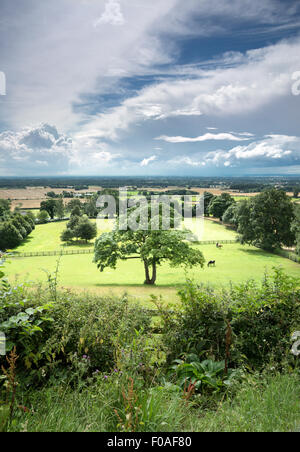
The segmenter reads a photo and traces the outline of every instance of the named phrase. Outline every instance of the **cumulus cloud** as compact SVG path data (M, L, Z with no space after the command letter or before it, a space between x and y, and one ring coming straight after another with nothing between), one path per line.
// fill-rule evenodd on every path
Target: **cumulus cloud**
M242 136L234 135L231 133L221 133L217 134L207 133L206 134L193 138L188 137L176 136L174 137L162 135L162 136L156 138L156 140L162 140L171 143L186 143L191 142L189 143L201 142L211 140L227 141L225 140L234 141L245 141L250 139L248 138L243 138L244 134L244 133L238 134Z
M206 163L212 164L218 166L223 166L249 165L249 161L254 166L258 167L262 165L273 166L291 164L295 165L300 163L300 137L281 135L267 135L262 140L254 142L246 146L238 146L228 151L217 150L206 154L205 159Z
M121 25L125 24L125 20L122 12L120 3L116 0L108 0L108 1L105 6L105 10L103 14L101 16L95 23L96 27L102 24Z
M49 172L56 170L62 172L68 169L69 160L72 154L72 139L62 134L59 134L56 127L46 124L39 124L41 125L23 129L18 132L7 131L0 134L0 155L2 162L2 166L12 167L18 173L22 171L33 174L36 168Z
M293 162L297 151L295 143L279 143L278 133L297 134L297 98L291 94L292 75L300 69L300 38L277 41L280 29L291 30L296 26L300 3L271 0L190 0L186 2L179 0L107 0L100 2L57 0L49 2L29 1L32 8L29 16L25 7L16 8L7 0L0 29L0 40L13 42L13 58L10 46L1 46L0 58L8 78L7 96L1 96L0 113L0 129L23 130L1 134L0 161L25 162L24 171L32 171L28 160L50 172L55 167L51 156L56 155L58 168L86 172L115 168L114 174L120 171L120 162L127 162L129 169L146 170L148 155L157 152L157 162L161 157L160 149L153 146L153 141L157 136L172 144L182 142L182 146L164 146L164 162L173 160L197 169L206 164L231 166L250 161ZM200 58L208 52L198 52L199 61L184 51L189 45L195 46L194 36L200 42L203 37L212 39L212 49L222 47L221 37L230 35L231 39L224 40L228 45L241 35L241 42L248 46L251 41L255 48L269 42L265 36L272 36L273 45L248 51L225 51L223 55L209 55L207 62ZM48 127L30 127L25 134L24 126L40 121L56 124L64 135ZM256 142L228 150L231 141L247 141ZM213 131L249 130L256 134L229 132L222 134ZM277 140L267 135L260 141L254 137L277 133ZM219 148L204 161L207 152L216 148L216 143ZM199 130L206 128L211 133L198 136ZM188 59L187 64L180 64L181 55Z
M289 42L285 41L268 47L246 52L244 62L233 67L219 67L208 70L194 69L193 77L181 80L180 76L152 85L143 89L135 96L125 99L119 106L115 107L104 113L94 117L84 128L87 134L110 139L117 139L119 132L128 130L130 126L145 121L171 118L176 116L176 112L201 112L203 117L213 117L217 119L242 117L252 114L270 106L271 104L291 97L291 74L300 66L300 38Z
M17 132L7 131L0 134L0 152L1 168L12 168L15 174L21 175L25 173L32 175L37 171L45 174L66 173L78 173L82 172L96 174L97 171L102 171L107 168L120 157L120 154L110 152L105 144L101 143L94 139L82 140L74 139L58 132L57 127L44 123L39 125L25 128Z

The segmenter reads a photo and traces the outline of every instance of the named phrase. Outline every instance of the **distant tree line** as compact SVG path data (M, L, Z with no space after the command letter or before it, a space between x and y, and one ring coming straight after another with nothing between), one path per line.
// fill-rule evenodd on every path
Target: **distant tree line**
M160 176L154 177L66 177L61 177L25 178L0 178L0 188L7 188L46 187L64 189L83 190L87 189L91 186L99 186L105 189L122 187L126 186L138 189L143 187L148 188L154 187L157 188L167 188L171 186L181 187L185 189L189 189L193 187L203 188L221 186L231 190L236 190L242 192L260 192L267 188L281 186L286 192L293 192L296 187L300 187L300 177L274 177L270 176L264 177L255 177L241 178L237 177L233 178L223 177L164 177Z

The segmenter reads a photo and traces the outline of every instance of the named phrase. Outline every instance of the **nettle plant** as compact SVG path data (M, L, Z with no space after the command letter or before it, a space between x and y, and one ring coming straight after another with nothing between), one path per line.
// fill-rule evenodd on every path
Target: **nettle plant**
M6 352L10 351L15 347L19 348L21 343L26 355L29 353L31 337L37 333L43 331L42 326L47 322L51 322L52 318L44 315L52 308L52 304L48 303L41 306L35 307L30 306L30 301L26 298L25 293L24 286L20 285L13 287L5 277L4 269L4 265L7 255L2 253L0 256L0 331L6 336Z

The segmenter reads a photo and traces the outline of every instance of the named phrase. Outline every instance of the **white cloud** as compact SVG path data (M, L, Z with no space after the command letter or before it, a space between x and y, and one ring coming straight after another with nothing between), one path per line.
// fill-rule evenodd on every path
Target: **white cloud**
M17 132L8 131L0 134L0 155L1 167L13 168L13 171L18 175L26 174L33 175L36 170L47 174L62 173L78 173L82 172L95 174L99 171L112 166L116 160L122 156L118 153L113 153L108 150L106 145L93 139L75 140L69 137L59 133L55 127L48 124L39 124L41 125L25 128Z
M300 161L300 137L281 135L269 135L260 141L256 141L246 146L238 146L228 151L224 151L220 150L211 152L205 155L205 162L218 166L227 166L249 164L249 160L255 166L272 164L278 165L279 160L281 165L289 162L295 164Z
M119 77L129 77L142 75L152 72L153 65L171 63L173 56L168 45L163 45L157 33L156 23L175 6L176 0L153 0L150 6L148 0L140 0L136 2L123 0L126 10L126 26L110 27L109 32L106 26L92 26L102 9L100 2L54 0L50 2L33 2L30 15L21 7L17 9L10 7L10 15L1 18L0 41L13 42L13 55L9 46L1 46L0 51L1 69L6 68L7 82L7 96L1 96L0 119L15 130L41 121L58 125L60 129L68 133L78 129L78 125L90 118L90 110L85 111L86 106L94 103L94 97L116 92ZM115 22L121 22L120 16L115 16ZM3 24L7 21L10 25L7 30ZM102 107L100 103L93 113Z
M57 153L59 165L63 168L101 171L127 159L129 169L133 161L140 170L143 157L160 150L153 150L153 138L159 135L172 143L217 141L221 149L220 141L242 141L255 136L249 132L237 133L196 135L208 124L207 130L252 130L257 137L272 132L297 134L291 125L297 107L289 109L289 103L299 100L291 95L291 75L300 69L300 39L286 40L265 48L245 52L228 52L198 64L175 66L182 42L177 40L178 35L203 37L228 35L235 25L246 24L244 31L239 27L240 35L249 32L246 22L252 26L269 24L259 32L267 33L280 27L291 28L295 26L296 3L293 8L272 0L191 0L184 2L177 0L110 0L99 2L56 0L45 2L28 0L32 7L28 16L26 8L13 8L8 1L4 12L10 9L10 15L1 17L0 41L12 42L12 46L1 46L0 58L7 75L8 89L0 104L0 117L1 131L5 127L23 131L1 136L0 161L30 161L29 154L37 165L50 169L54 163L48 157ZM258 148L242 145L226 158L221 156L231 151L219 150L221 163L229 165L252 159L244 156L258 154L257 160L265 158L273 161L291 158L296 154L295 143L272 141L271 135L264 138L265 145L256 140ZM179 147L182 155L183 146L172 146L173 155L165 155L166 160L173 158L196 168L204 165L200 155L176 156ZM28 135L24 136L23 126L42 121L56 124L66 135L56 137L54 131L33 127ZM143 88L123 89L122 78L130 79L149 77ZM114 101L106 104L103 100L111 95ZM144 154L140 155L141 141L144 145ZM202 148L195 145L196 153ZM213 143L209 143L209 149L213 149Z
M300 65L300 38L292 41L287 41L265 48L247 52L243 63L233 67L219 67L208 70L194 69L193 77L186 79L182 79L178 76L175 80L171 79L152 85L141 90L138 94L123 101L120 106L114 107L106 113L96 116L83 128L88 135L117 140L120 131L127 131L130 126L146 120L156 120L175 117L176 112L202 112L202 118L206 116L213 117L217 119L240 118L267 108L273 103L291 97L291 75ZM245 132L245 137L252 136Z
M121 25L125 24L125 20L122 12L120 3L116 0L108 0L108 1L105 6L105 10L103 14L101 16L95 23L96 27L102 24Z
M2 166L6 166L14 169L18 173L23 171L33 175L36 168L45 167L47 171L54 172L57 168L59 172L68 169L70 160L72 157L72 139L64 135L58 133L56 128L47 124L41 124L38 126L26 128L18 132L7 131L0 134L0 155L2 162Z
M240 136L234 135L230 133L221 133L217 134L207 133L203 135L193 138L178 136L172 137L163 135L154 139L158 140L162 140L171 143L186 143L190 142L190 143L207 141L210 140L217 140L221 141L225 140L236 141L245 141L250 139L248 138L243 138ZM239 135L243 135L245 134L241 134Z
M179 156L177 157L172 159L167 162L169 166L170 165L180 166L184 165L194 167L202 167L206 166L206 162L202 159L193 158L186 156Z
M145 167L149 165L149 164L157 159L157 157L156 156L152 156L148 158L145 158L140 164L141 167Z

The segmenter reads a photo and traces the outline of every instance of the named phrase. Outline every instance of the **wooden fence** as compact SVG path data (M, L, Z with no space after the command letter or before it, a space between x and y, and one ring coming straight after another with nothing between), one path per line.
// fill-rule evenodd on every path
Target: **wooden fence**
M20 258L35 257L45 257L65 255L72 255L91 254L94 252L94 248L89 248L82 250L78 249L72 250L67 250L45 251L36 252L14 253L10 253L10 257ZM236 243L236 240L220 240L218 241L204 241L194 242L197 244L202 245L221 244L232 244Z

